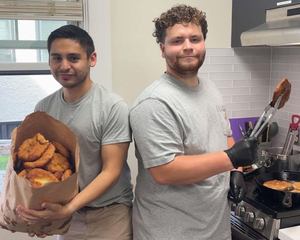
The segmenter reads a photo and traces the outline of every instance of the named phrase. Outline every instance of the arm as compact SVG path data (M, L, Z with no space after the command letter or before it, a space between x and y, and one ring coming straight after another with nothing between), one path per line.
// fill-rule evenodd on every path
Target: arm
M70 209L69 216L75 212L89 203L101 196L114 186L118 181L121 174L122 168L126 158L129 145L129 143L120 143L116 144L102 146L102 151L101 149L102 154L103 164L102 172L84 189L73 199L67 204L64 206Z
M175 157L174 160L169 163L155 167L149 168L149 170L153 178L158 184L165 185L185 185L195 183L203 180L217 174L233 169L233 166L229 158L225 152L218 152L214 153L210 153L201 155L190 156L184 155Z
M91 202L97 198L102 195L114 186L117 182L120 176L124 162L125 161L129 145L129 143L122 143L116 144L102 146L102 151L103 167L102 171L86 188L73 198L70 202L63 206L59 204L43 202L42 206L45 210L38 211L26 208L22 206L18 206L17 211L22 219L32 224L46 222L53 220L61 219L69 216L79 209Z
M166 164L151 168L149 170L153 178L158 184L179 185L183 185L195 183L203 180L217 174L233 169L233 167L238 168L238 166L244 166L253 163L257 158L258 142L256 138L242 138L230 148L223 152L210 153L199 155L187 156L183 155L174 157L174 160ZM233 139L228 140L228 144L233 143Z

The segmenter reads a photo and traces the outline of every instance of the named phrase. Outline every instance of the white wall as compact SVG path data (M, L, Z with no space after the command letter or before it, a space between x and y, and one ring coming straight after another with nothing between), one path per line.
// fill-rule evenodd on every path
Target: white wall
M88 0L88 17L89 27L88 31L93 39L97 54L97 63L95 67L91 71L91 79L95 82L100 84L108 89L112 89L112 79L111 56L111 35L110 12L110 0Z

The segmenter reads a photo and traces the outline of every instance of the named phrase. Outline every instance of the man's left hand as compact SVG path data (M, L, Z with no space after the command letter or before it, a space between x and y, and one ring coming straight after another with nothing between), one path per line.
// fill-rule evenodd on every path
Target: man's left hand
M71 215L69 211L68 210L67 205L62 206L61 204L44 202L42 205L43 209L44 210L37 210L29 209L23 206L18 206L16 210L18 213L20 218L28 223L29 225L50 222L54 220L57 220L62 219Z
M228 193L228 199L235 203L237 203L241 202L243 198L246 193L246 187L244 182L243 173L239 171L231 171L230 180L230 189Z

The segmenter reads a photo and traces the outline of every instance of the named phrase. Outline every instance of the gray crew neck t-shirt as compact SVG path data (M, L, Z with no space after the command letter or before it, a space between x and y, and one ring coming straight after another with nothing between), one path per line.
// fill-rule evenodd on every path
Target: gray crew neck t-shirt
M128 117L129 109L126 103L121 97L114 93L93 82L92 88L79 100L73 103L68 103L64 101L62 88L40 101L35 107L35 111L43 111L64 123L76 134L80 151L80 162L78 179L79 181L79 190L82 190L99 175L102 169L101 146L111 144L127 142L131 142L131 134ZM124 204L131 206L133 197L130 170L126 160L123 166L122 172L118 182L115 186L99 198L87 205L94 207L103 207L115 202Z
M138 97L130 111L130 122L136 147L136 156L138 160L138 172L133 211L133 227L135 240L151 239L156 240L186 240L226 240L231 239L230 224L230 208L227 198L230 174L226 172L211 177L197 183L182 186L160 185L154 181L148 169L171 162L178 155L198 155L220 151L227 149L227 139L232 133L221 94L214 84L210 80L200 79L197 87L189 86L165 73Z

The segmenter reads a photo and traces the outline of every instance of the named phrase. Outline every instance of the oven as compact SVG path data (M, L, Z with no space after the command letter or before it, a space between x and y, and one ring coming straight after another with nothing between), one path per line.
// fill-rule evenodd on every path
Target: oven
M286 229L298 226L300 227L300 204L294 204L288 208L284 207L280 201L275 200L270 196L263 195L259 192L256 184L253 178L259 174L267 172L265 168L261 168L246 174L244 177L247 190L246 194L241 202L237 204L231 203L231 220L232 240L286 240L283 238L279 238L281 229ZM299 231L299 238L285 238L291 240L300 240L300 229Z

